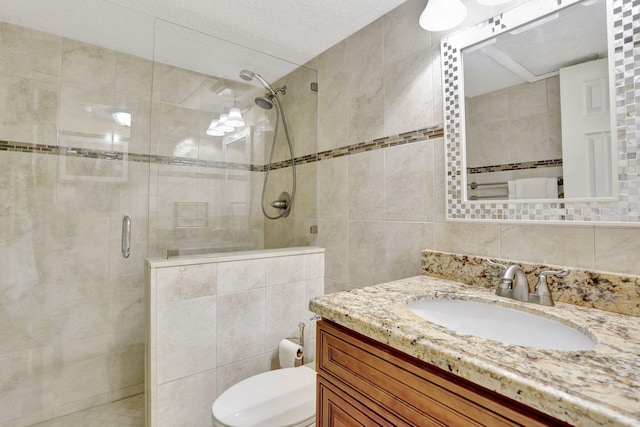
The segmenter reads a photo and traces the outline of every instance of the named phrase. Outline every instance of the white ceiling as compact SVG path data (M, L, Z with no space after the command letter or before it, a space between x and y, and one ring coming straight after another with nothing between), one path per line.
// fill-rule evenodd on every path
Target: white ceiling
M332 46L401 4L406 0L181 0L0 0L0 20L144 57L151 58L198 71L212 73L229 79L231 69L235 78L240 68L250 68L273 80L310 60ZM220 63L222 57L229 70L211 70L211 62ZM155 17L167 22L155 21ZM267 55L256 55L256 51Z

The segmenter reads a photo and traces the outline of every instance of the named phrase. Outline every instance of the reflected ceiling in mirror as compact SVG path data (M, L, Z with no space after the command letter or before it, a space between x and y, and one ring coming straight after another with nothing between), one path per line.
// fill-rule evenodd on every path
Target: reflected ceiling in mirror
M638 11L633 9L630 0L540 0L528 2L478 25L450 36L442 42L445 108L445 128L447 167L447 219L454 220L547 221L567 223L601 222L610 223L639 222L640 212L637 152L638 148L635 101L640 95L640 90L628 85L639 66L634 57L633 37L628 32L639 24ZM561 74L556 68L571 70L575 64L598 63L605 64L605 76L593 79L597 84L578 85L588 89L590 102L581 107L571 106L569 110L592 107L601 110L609 127L613 122L615 129L583 131L593 134L590 157L563 154L562 115L571 116L562 108L560 84ZM584 164L595 161L595 176L573 178L574 182L589 183L588 193L571 190L573 195L561 198L565 189L556 183L567 184L566 164L575 159L581 160L578 169L585 169ZM498 184L493 191L506 200L494 196L473 201L468 195L482 194L473 182L482 182ZM509 188L515 196L517 179L523 179L519 188L534 195L523 200L509 199ZM491 142L494 146L490 149L464 144L467 138L470 144L476 138ZM538 120L511 123L507 120L536 115ZM528 140L529 144L513 148L510 142L516 139ZM493 160L483 159L489 150L499 155ZM606 76L615 65L615 74L611 80ZM489 134L479 134L480 127L489 128ZM500 96L492 100L481 99L492 94ZM570 124L563 127L575 131L576 125ZM531 193L531 185L536 189L546 193ZM608 102L610 92L616 99ZM569 81L577 79L570 73ZM602 178L606 185L597 184Z
M605 0L591 0L577 3L470 46L462 48L462 65L464 80L464 128L463 139L465 151L467 190L466 196L468 200L585 199L611 197L615 180L613 162L615 158L611 142L612 102L609 96L610 88Z

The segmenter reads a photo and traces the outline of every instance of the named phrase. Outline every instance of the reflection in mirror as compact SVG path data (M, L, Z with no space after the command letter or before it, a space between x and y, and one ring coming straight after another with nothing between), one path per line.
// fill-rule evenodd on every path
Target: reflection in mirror
M462 49L464 85L464 139L466 159L466 200L547 199L592 199L612 196L615 170L611 131L611 112L606 9L606 0L589 0L574 4Z

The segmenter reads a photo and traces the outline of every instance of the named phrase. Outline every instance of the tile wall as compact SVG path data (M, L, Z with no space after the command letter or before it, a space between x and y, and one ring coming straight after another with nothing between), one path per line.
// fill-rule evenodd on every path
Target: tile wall
M209 426L211 421L211 406L216 397L240 380L279 367L278 346L281 339L299 336L298 322L305 322L305 363L315 360L315 326L308 308L308 300L324 293L324 250L316 248L294 248L219 255L192 259L152 260L148 261L148 305L149 345L147 359L147 425L160 426Z
M619 227L450 222L445 221L445 181L443 139L435 139L323 160L318 163L319 179L319 244L326 249L326 292L345 290L420 273L420 250L426 249L630 274L640 274L637 254L640 249L640 226ZM423 30L417 25L417 18L427 3L423 0L409 0L398 8L317 57L319 81L319 149L323 151L418 129L443 126L439 41L435 35Z

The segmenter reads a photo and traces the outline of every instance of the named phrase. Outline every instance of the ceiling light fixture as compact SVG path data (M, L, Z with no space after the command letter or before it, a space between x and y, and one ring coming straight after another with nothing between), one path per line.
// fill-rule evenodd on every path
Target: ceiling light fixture
M422 28L434 32L448 30L455 27L463 21L466 16L467 10L465 5L459 0L429 0L424 10L420 16L419 23Z
M219 131L225 132L232 132L235 128L227 123L228 117L230 116L226 113L222 113L218 119L218 123L215 129Z
M226 124L235 128L236 127L244 127L246 123L242 116L241 112L239 108L234 106L230 109L228 117L226 121Z
M131 125L131 114L127 112L123 112L119 111L120 112L116 112L112 113L113 120L119 125L121 126L130 127Z
M217 119L213 119L210 124L206 132L207 135L214 136L224 136L225 132L221 130L217 130L216 128L218 125L218 121Z

